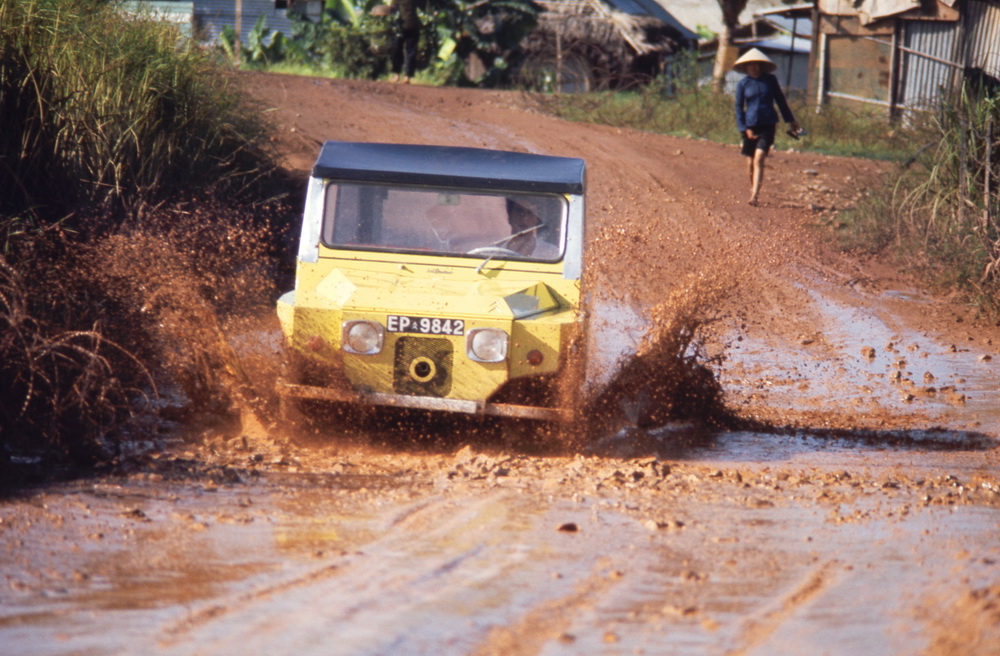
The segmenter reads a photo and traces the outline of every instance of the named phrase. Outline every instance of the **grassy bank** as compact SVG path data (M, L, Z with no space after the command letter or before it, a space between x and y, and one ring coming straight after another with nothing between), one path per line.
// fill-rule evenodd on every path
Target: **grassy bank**
M119 14L108 3L91 0L0 0L0 281L0 466L30 458L63 463L95 462L114 456L124 426L142 401L154 402L158 380L200 379L188 387L217 399L226 396L198 342L168 344L161 309L168 306L168 289L184 287L220 322L236 256L227 261L206 254L234 251L266 256L267 216L283 210L272 198L277 194L275 157L270 150L267 129L210 53L192 46L167 24ZM123 242L148 244L144 259L112 247ZM194 365L171 367L165 354L183 352ZM155 279L156 271L175 272L169 285ZM195 208L216 208L211 216ZM205 231L206 224L226 227Z
M0 99L5 128L0 133L0 151L5 171L0 181L0 211L9 214L31 209L38 213L69 213L82 206L112 210L107 216L137 215L178 189L202 187L206 182L230 194L252 187L262 172L264 129L206 52L191 45L166 24L137 17L125 18L97 0L0 0Z
M530 95L531 100L549 112L570 120L599 123L647 131L735 144L740 141L735 122L734 97L698 85L693 76L678 75L672 78L662 78L649 85L625 92L599 92L590 94ZM778 148L790 147L828 154L894 160L902 160L913 154L909 131L890 126L883 115L864 109L829 107L819 114L803 95L788 94L789 104L800 124L808 130L808 136L796 142L779 132Z
M940 114L932 117L920 140L914 140L913 154L901 162L896 174L872 191L861 205L845 217L848 229L842 241L845 248L889 253L896 263L920 273L926 280L947 290L958 289L987 317L1000 319L1000 138L1000 95L981 94L964 87Z

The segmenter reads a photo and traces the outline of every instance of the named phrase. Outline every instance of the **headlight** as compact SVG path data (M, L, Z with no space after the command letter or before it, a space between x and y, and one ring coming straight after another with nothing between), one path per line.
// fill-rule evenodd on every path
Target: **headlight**
M480 362L500 362L506 358L508 350L508 334L500 329L482 328L469 331L466 341L466 349L469 359Z
M360 320L356 321L348 321L343 324L343 333L342 345L344 350L353 353L370 355L379 353L382 349L384 338L384 330L382 325L376 322Z

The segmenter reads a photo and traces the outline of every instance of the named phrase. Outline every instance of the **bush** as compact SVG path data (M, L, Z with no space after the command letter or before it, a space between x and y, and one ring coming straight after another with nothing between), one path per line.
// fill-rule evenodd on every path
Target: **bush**
M337 77L368 79L374 79L388 71L391 31L385 19L376 17L358 26L327 23L326 28L318 33L313 42L313 49L319 60L322 69Z
M956 97L944 104L941 113L921 116L920 140L913 140L911 147L914 151L882 185L871 190L857 208L845 216L848 229L842 241L845 248L859 248L874 253L892 246L894 259L923 274L926 279L944 287L966 290L971 300L992 316L1000 314L1000 198L997 191L1000 174L1000 150L997 146L1000 121L1000 95L981 95L964 88Z
M138 17L127 19L97 0L0 0L0 112L5 125L0 134L0 215L30 211L52 215L68 214L85 205L135 215L165 199L176 189L209 185L235 193L245 192L261 175L270 156L266 149L266 130L205 52L182 40L177 32L162 23Z
M0 465L14 454L44 455L55 460L86 463L109 457L116 452L119 423L133 409L136 397L146 398L143 392L126 388L119 373L124 367L138 373L143 368L122 349L93 330L63 330L51 327L31 314L26 301L27 288L23 279L0 256L0 433L4 449L0 454Z
M928 273L939 283L968 290L980 306L993 315L1000 311L1000 180L1000 94L980 94L965 85L953 100L944 104L942 112L933 118L928 132L933 137L906 164L893 189L891 214L880 222L883 232L891 234L894 241L901 246L904 260Z
M218 326L228 311L253 305L235 294L250 291L234 268L264 267L276 246L262 215L281 218L285 209L264 206L276 193L276 160L261 115L237 92L227 69L165 24L141 17L126 17L102 0L0 0L0 273L0 468L14 456L66 463L93 462L113 456L126 421L145 399L156 395L155 375L184 388L204 406L228 408L225 397L245 393L238 385L222 391L210 345L199 351L197 334L190 343L164 337L164 326L151 318L165 295L159 281L179 271L172 286L193 300L188 324ZM214 203L209 213L197 212L177 199ZM170 353L190 354L189 359L164 360ZM270 292L258 285L252 291L264 300Z

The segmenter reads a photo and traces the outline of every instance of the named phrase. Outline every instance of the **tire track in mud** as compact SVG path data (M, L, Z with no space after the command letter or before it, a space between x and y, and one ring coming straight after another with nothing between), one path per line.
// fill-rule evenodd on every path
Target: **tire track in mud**
M580 574L551 578L550 563L582 558L583 548L567 534L553 530L549 505L506 490L472 498L429 500L398 511L384 524L392 529L385 537L304 575L206 607L163 631L160 646L164 654L241 654L248 643L263 652L311 654L386 654L405 643L409 650L448 645L448 653L488 652L497 639L485 637L494 626L533 626L538 615L529 609L577 604L600 584L594 576L580 581ZM334 627L338 639L333 647L328 641ZM516 630L511 634L522 639L529 632ZM556 545L568 546L569 554Z
M297 589L319 584L333 577L350 575L353 570L369 566L360 557L364 553L359 550L347 556L340 562L325 565L285 581L265 586L249 592L241 594L227 601L216 603L195 611L173 625L163 630L164 637L160 641L160 647L170 647L178 644L186 637L202 627L227 615L235 615L248 609L255 603L266 601L274 596L292 592ZM406 530L406 523L413 521L434 521L414 518L435 510L435 502L424 500L403 508L386 522L387 530Z
M574 636L566 631L576 618L575 611L592 605L594 597L609 585L607 578L598 572L580 583L576 590L565 596L541 604L527 611L517 621L507 625L494 628L477 648L469 653L469 656L508 656L512 654L523 656L540 653L548 642L556 640L562 643L571 643L575 640Z
M836 561L826 561L817 567L789 594L773 603L771 608L763 611L757 616L748 619L743 630L743 645L725 652L726 656L743 656L760 647L788 620L803 609L819 593L830 584L831 571L840 564Z

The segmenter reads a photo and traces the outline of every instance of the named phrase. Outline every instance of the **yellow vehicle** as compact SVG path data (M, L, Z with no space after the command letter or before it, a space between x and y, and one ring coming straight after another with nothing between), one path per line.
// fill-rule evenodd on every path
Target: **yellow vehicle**
M571 396L559 392L573 350L581 348L581 275L583 267L585 164L581 159L471 148L328 141L324 144L310 176L298 253L295 288L278 299L277 310L290 355L290 370L278 386L284 403L305 399L557 421L574 420Z

